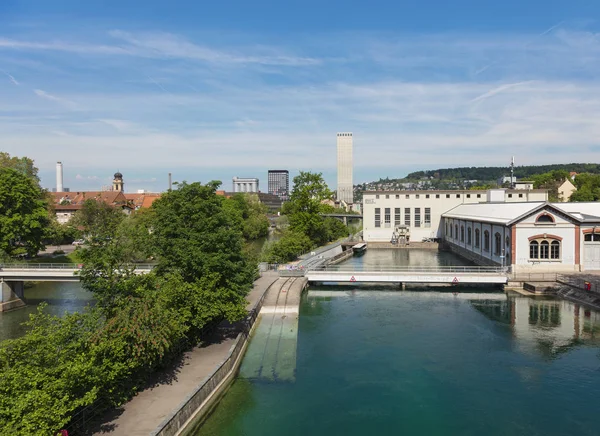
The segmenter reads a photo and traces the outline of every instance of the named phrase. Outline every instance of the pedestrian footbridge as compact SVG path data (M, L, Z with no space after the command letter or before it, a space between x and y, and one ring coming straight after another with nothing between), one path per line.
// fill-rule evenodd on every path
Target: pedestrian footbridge
M80 280L80 271L83 265L52 263L16 263L12 264L0 264L0 312L10 310L25 305L24 298L24 282L29 281L48 281L67 282ZM150 271L154 266L150 264L136 264L134 274L144 274Z
M79 273L83 265L81 264L47 263L15 263L13 264L0 264L0 280L6 282L33 281L80 281ZM135 273L140 274L144 274L152 269L154 265L148 264L137 264L135 268Z
M320 266L308 270L305 275L309 282L350 283L364 283L435 284L506 284L508 280L507 269L502 267L468 266L364 266L359 267L346 265L340 266Z

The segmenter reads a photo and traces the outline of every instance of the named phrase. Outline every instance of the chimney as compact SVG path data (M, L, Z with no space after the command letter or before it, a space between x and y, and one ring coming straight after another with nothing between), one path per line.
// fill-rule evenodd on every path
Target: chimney
M171 191L172 189L172 175L169 171L168 176L168 191Z
M58 161L56 165L56 191L59 192L63 192L63 167L62 162Z

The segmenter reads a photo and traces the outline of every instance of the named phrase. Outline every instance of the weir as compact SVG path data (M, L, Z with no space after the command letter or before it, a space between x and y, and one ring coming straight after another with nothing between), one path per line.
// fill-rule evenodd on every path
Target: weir
M299 307L301 295L307 284L307 280L303 277L291 277L287 278L281 278L271 286L266 297L261 310L258 323L245 355L239 374L241 378L262 379L270 381L295 381L297 340L298 330Z

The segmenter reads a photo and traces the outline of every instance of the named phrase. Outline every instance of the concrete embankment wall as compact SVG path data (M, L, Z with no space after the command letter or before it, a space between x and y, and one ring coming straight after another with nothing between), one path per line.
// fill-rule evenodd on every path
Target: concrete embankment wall
M248 341L254 327L260 311L270 288L278 279L274 278L261 297L250 311L244 323L242 331L238 334L226 357L215 369L212 374L205 378L191 394L183 400L180 404L161 424L150 436L168 436L193 434L194 429L199 426L225 393L235 376L247 347Z
M252 309L244 323L244 329L238 335L227 356L215 369L180 405L150 436L158 436L191 435L198 429L226 392L236 376L248 345L249 339L257 323L257 318L263 309L271 308L273 298L276 302L289 291L285 286L288 280L297 280L299 284L293 288L297 290L291 293L285 301L289 300L287 311L292 311L294 304L296 308L294 317L297 317L301 293L306 285L306 280L303 276L299 278L283 278L275 279Z
M25 302L23 301L24 295L24 282L21 281L11 282L0 281L0 312L6 311L25 306Z

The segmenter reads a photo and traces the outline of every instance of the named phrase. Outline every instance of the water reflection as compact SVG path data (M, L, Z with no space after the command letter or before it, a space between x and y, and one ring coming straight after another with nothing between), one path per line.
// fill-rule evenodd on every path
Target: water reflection
M93 295L89 292L83 289L80 283L76 282L39 282L25 289L25 301L28 306L11 311L0 313L0 340L11 339L21 336L25 333L26 329L22 324L29 319L29 315L37 311L37 306L42 302L48 302L47 312L56 315L62 315L66 312L82 311L88 305L93 303Z
M473 307L490 319L510 326L517 345L522 352L541 354L546 357L553 358L567 351L575 345L600 344L600 313L567 301L548 298L536 299L519 296L511 296L504 301L494 300L474 300L470 302Z

